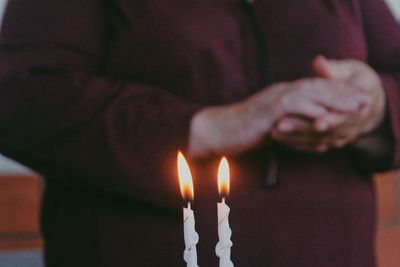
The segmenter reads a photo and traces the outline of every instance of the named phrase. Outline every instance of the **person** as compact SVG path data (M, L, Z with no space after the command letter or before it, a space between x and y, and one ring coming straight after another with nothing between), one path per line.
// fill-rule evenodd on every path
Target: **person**
M198 257L200 266L218 266L214 250L217 241L216 204L219 198L216 183L216 166L221 155L228 156L232 170L231 191L227 203L231 207L230 222L233 233L232 260L236 266L274 266L278 267L342 266L363 267L374 266L375 201L371 177L373 172L399 167L400 159L400 29L382 0L326 0L292 1L257 0L253 3L221 0L164 1L84 0L77 1L45 0L9 0L0 37L0 152L42 173L46 180L41 221L47 266L183 266L182 202L176 172L176 152L182 148L189 157L194 179L196 228L199 234Z

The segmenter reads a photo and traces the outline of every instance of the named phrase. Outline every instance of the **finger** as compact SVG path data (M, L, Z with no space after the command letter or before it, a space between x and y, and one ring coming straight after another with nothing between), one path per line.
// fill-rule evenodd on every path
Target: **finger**
M340 148L354 141L357 135L357 131L356 128L352 127L340 127L339 130L334 130L328 134L327 133L327 138L323 142L327 144L331 147L338 148Z
M341 148L345 146L350 143L350 140L348 139L339 139L332 143L332 146L336 148Z
M325 134L317 134L314 132L305 130L304 132L300 131L292 132L288 133L286 132L282 132L275 128L271 131L271 135L274 140L284 142L294 142L312 144L318 144L322 142L326 136Z
M334 82L330 81L332 82L328 82L327 87L328 92L324 94L326 97L321 99L327 102L323 102L327 105L332 104L332 107L336 107L345 109L344 112L353 111L357 109L362 105L370 103L372 95L360 88L340 82Z
M314 129L318 132L324 132L340 126L344 124L345 122L349 120L349 114L335 113L329 113L329 114L321 118L316 119L314 123Z
M356 137L356 130L353 128L340 128L340 130L329 132L322 134L310 132L298 132L284 133L279 131L275 129L273 135L273 139L278 142L287 146L316 153L322 153L332 148L340 148L352 142Z
M328 113L328 110L322 106L309 99L305 97L299 97L291 95L284 100L283 106L284 110L287 115L297 115L305 117L311 119L315 119L324 116Z
M276 129L272 130L272 138L279 143L293 149L315 153L321 153L325 152L329 149L335 147L331 144L333 140L329 140L334 136L324 134L323 135L312 132L301 132L283 133Z
M348 145L353 142L356 138L356 137L357 136L352 133L348 134L339 136L336 136L335 139L330 140L329 143L330 146L336 148L341 148Z
M296 117L284 117L278 122L277 127L277 128L280 132L285 133L303 131L309 131L313 128L313 124L309 121Z
M376 83L377 79L374 74L366 70L362 71L354 72L348 80L349 83L362 89L367 92L371 92L373 87Z
M330 70L327 64L327 61L325 57L321 55L318 55L312 62L312 68L316 75L317 75L320 77L328 79L332 79L332 75Z
M320 55L314 59L312 64L314 72L320 77L329 79L333 79L351 83L351 84L356 86L363 90L370 91L371 84L372 84L377 80L374 74L366 64L359 62L355 60L337 60L327 59Z
M317 103L335 111L340 112L351 112L357 110L360 106L370 102L371 100L371 95L353 86L348 85L341 82L337 82L320 79L317 79L312 82L305 83L300 93L301 94L309 98Z
M330 147L326 144L320 144L301 142L293 142L289 140L285 140L284 142L280 141L278 141L278 142L287 147L295 150L307 152L312 153L322 153L327 151Z
M347 60L335 61L337 60L329 60L324 57L325 56L319 55L313 60L312 65L314 71L318 76L329 79L334 79L341 80L343 81L348 79L351 73L348 70L348 64Z

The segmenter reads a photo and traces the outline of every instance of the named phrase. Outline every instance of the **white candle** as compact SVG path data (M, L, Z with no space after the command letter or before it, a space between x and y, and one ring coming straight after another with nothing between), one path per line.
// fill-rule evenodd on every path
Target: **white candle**
M182 153L179 150L177 158L178 173L180 188L183 199L188 201L188 205L187 208L183 208L184 237L185 249L183 255L184 260L187 264L187 267L198 267L197 262L197 253L196 246L199 240L199 236L195 230L195 222L194 213L191 207L191 202L194 198L194 194L193 183L191 174L190 169Z
M228 220L230 209L225 202L225 198L223 198L221 203L217 203L218 219L218 233L219 241L216 246L215 250L216 254L219 258L219 267L232 267L234 266L230 258L231 252L231 248L233 244L231 240L232 231L229 225L229 220Z
M197 262L197 253L196 246L199 240L199 236L195 230L195 224L194 213L192 209L191 210L190 202L188 202L188 207L183 209L184 230L184 234L185 248L183 257L186 263L187 263L187 267L198 267Z
M217 203L218 225L218 233L219 241L216 246L215 249L216 254L219 258L219 267L234 267L233 263L230 258L231 254L231 248L233 245L232 240L231 242L232 231L229 225L229 218L230 208L226 205L225 200L225 196L229 195L230 187L230 174L229 167L227 159L224 156L221 160L218 171L218 190L221 197L222 195L222 202Z

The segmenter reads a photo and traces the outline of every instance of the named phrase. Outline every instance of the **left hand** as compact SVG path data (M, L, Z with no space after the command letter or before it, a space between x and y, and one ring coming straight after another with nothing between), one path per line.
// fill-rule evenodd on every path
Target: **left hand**
M362 135L372 131L380 124L384 117L385 105L385 96L379 76L373 69L363 62L356 60L328 60L319 55L313 62L314 71L321 77L341 81L362 89L369 93L371 97L371 101L355 112L343 113L332 112L328 115L316 120L306 120L303 118L289 117L285 117L280 120L272 132L272 137L277 141L294 149L312 152L324 152L330 148L341 147L346 145L352 142Z

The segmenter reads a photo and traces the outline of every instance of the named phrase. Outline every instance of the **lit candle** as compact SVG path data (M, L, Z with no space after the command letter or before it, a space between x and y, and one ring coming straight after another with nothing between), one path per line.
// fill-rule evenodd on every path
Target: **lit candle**
M218 171L218 188L219 194L222 198L221 202L217 203L218 221L218 233L219 241L216 246L215 250L216 254L219 258L219 267L232 267L234 266L230 258L231 252L231 248L233 244L231 240L232 231L229 226L229 222L228 218L230 209L225 202L225 198L229 195L230 185L230 178L229 167L227 159L224 156L221 160Z
M196 245L199 241L199 237L195 229L195 222L194 213L191 207L191 201L193 201L194 196L194 192L192 178L189 167L182 153L179 150L177 158L178 172L180 188L181 193L184 200L187 201L187 208L183 208L184 237L185 247L183 257L188 267L198 267L197 262L197 254Z

